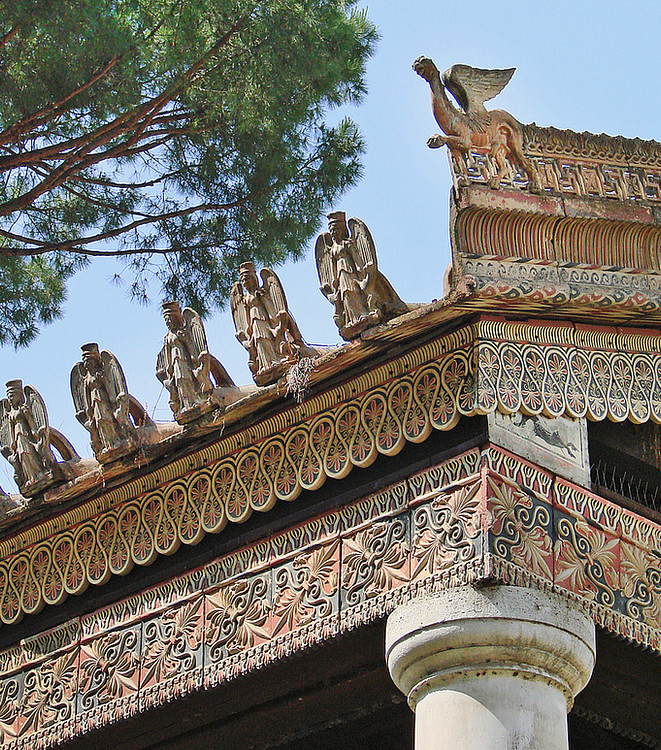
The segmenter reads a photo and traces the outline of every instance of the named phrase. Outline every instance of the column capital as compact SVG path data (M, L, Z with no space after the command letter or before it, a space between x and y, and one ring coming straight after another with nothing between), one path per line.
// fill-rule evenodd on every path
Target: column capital
M497 585L480 588L468 586L449 589L432 596L413 600L396 609L389 617L386 633L386 651L388 667L395 683L407 696L412 709L430 692L460 683L464 685L506 677L543 683L562 692L569 710L577 693L588 683L595 662L595 636L593 623L579 606L557 594L512 586Z

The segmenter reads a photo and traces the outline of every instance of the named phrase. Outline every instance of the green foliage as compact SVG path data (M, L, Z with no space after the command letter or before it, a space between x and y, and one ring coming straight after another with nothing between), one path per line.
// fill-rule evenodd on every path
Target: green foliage
M365 65L377 38L374 27L351 0L13 0L0 7L0 341L22 347L36 335L39 325L60 314L67 279L95 255L120 255L133 297L146 300L150 283L157 282L160 294L205 311L223 306L241 262L251 259L268 266L296 256L318 228L320 214L360 176L363 144L355 125L346 119L334 128L323 123L327 109L362 99Z

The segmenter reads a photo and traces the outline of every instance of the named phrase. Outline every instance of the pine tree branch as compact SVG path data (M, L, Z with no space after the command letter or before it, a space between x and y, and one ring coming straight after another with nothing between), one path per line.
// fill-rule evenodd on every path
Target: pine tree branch
M95 198L77 190L72 185L64 183L63 189L81 200L94 206L112 211L125 216L138 216L144 218L150 218L149 214L133 209L124 209L114 204Z
M150 41L162 27L166 20L173 15L176 8L181 6L181 0L176 0L172 5L170 11L162 17L160 21L141 39L139 44L134 44L123 53L112 58L107 64L103 66L86 81L59 100L29 115L0 133L0 145L16 141L19 137L52 120L65 109L65 105L78 95L84 92L105 76L120 62L133 54ZM19 31L21 25L16 25L0 42L0 48Z
M45 159L56 160L63 160L71 158L75 148L89 143L96 133L88 134L47 146L31 149L27 151L14 152L6 146L0 146L6 152L11 155L0 156L0 172L29 166ZM172 115L165 113L151 121L163 125L169 122L175 122L190 115L180 112ZM118 128L113 137L118 137L129 130L135 124L130 122L121 128Z
M34 113L11 126L0 133L0 146L12 142L43 124L52 120L55 114L62 110L67 103L78 94L82 93L107 74L122 58L118 56L112 59L86 82L75 89L57 102Z
M13 28L8 31L0 40L0 49L6 46L13 37L17 34L21 27L21 24L16 24Z
M92 178L77 176L72 180L83 184L96 185L96 186L123 189L139 189L147 187L152 187L176 176L178 172L168 172L148 181L138 182L120 182L111 180L108 178Z
M65 251L85 255L110 256L119 256L155 252L151 249L142 249L98 251L92 251L83 246L89 243L111 239L143 226L204 211L221 211L233 209L244 205L250 200L250 196L235 201L222 204L206 203L152 216L148 216L115 229L89 236L57 243L40 241L33 238L24 237L0 229L0 236L19 241L33 247L16 248L0 247L0 257L20 257L40 255L55 251ZM173 252L169 249L160 252Z
M32 204L42 195L60 185L82 170L101 161L120 157L138 141L155 116L159 114L185 86L195 80L207 62L225 46L247 23L250 14L246 14L229 29L199 60L180 76L177 83L130 112L124 114L85 137L81 148L68 155L60 166L32 189L13 199L0 204L0 216L6 216L23 209ZM102 146L106 145L119 135L132 130L132 136L122 143L99 153L92 153ZM0 170L5 168L0 159Z

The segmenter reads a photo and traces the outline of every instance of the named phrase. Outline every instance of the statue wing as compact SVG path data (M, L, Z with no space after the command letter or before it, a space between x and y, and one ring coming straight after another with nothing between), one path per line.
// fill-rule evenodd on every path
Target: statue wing
M190 345L192 349L191 353L197 364L199 364L203 356L209 353L207 340L203 322L199 313L192 308L187 307L183 310L182 315L186 332L188 333Z
M288 314L288 306L284 289L278 277L273 270L266 268L262 268L261 275L263 286L266 292L265 298L267 307L272 320L272 325L280 316Z
M220 361L212 355L209 356L210 364L210 372L213 377L214 383L216 388L225 388L236 387L234 382Z
M76 412L76 418L84 425L87 418L86 412L88 407L87 396L84 383L85 375L84 366L82 362L77 362L74 366L71 372L70 381L71 392Z
M60 455L62 460L66 461L74 459L81 459L71 442L57 429L50 427L50 438L51 444Z
M236 336L240 343L246 347L249 342L249 322L247 306L244 300L243 286L239 282L235 282L230 291L230 304L236 332Z
M378 270L378 266L375 243L367 226L361 219L355 218L350 218L347 223L351 233L351 235L355 242L356 252L354 253L356 265L360 268L363 273L367 273Z
M315 246L315 259L322 293L328 298L334 292L335 286L335 277L330 250L332 246L332 240L329 233L323 233L317 238Z
M156 365L156 377L162 382L167 379L168 375L169 361L168 348L164 345L161 349L158 355Z
M0 448L3 455L8 458L11 453L11 428L8 415L11 408L7 399L2 399L0 402Z
M126 424L129 420L129 409L130 403L127 382L121 366L116 357L109 350L103 350L100 355L103 366L104 379L109 398L114 412L115 411L119 422ZM120 409L119 414L117 414L117 409Z
M29 385L25 385L24 392L26 404L34 420L37 430L39 438L41 438L45 452L50 444L50 430L46 406L43 399L36 389Z
M490 100L498 94L510 80L516 69L486 69L474 68L467 65L459 64L453 66L443 74L443 82L469 117L479 117L485 114L484 102Z

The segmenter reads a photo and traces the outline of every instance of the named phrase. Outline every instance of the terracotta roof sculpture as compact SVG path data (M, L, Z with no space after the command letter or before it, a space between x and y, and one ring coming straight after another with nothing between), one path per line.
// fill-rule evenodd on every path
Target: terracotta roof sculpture
M205 330L200 315L191 308L185 308L182 312L177 302L166 302L162 304L164 318L168 328L163 347L157 358L156 375L165 386L170 394L170 405L176 420L181 424L188 423L205 413L222 407L222 399L215 392L215 387L232 387L234 383L218 360L209 353Z
M375 243L367 226L360 218L350 218L347 223L345 212L336 211L328 214L330 232L319 235L315 247L315 257L322 293L335 307L334 320L343 338L348 341L357 338L364 330L408 311L408 306L401 300L388 280L378 269Z
M23 495L29 497L62 480L62 475L51 447L49 422L45 404L41 396L33 387L28 385L24 387L21 380L15 379L7 382L7 398L0 401L0 444L2 452L14 469L15 480Z
M96 342L82 345L82 361L77 362L71 372L71 390L76 410L76 417L91 434L91 445L98 460L103 463L135 450L138 438L136 428L130 418L130 398L125 376L117 358L107 350L100 351Z
M305 343L295 320L289 310L284 290L278 277L271 269L265 268L261 271L262 286L260 286L253 262L245 262L240 265L240 281L234 284L231 291L230 300L237 339L249 353L249 366L256 384L262 386L273 383L302 356L313 356L317 353Z
M433 115L445 135L431 135L426 144L431 148L439 148L446 144L461 171L460 182L467 184L466 156L473 150L490 154L497 166L497 172L490 177L490 186L495 189L499 187L502 180L510 175L512 163L520 166L528 177L531 187L537 187L538 180L531 164L524 154L521 126L512 115L502 110L486 111L484 102L496 96L510 80L516 69L487 70L464 65L454 65L441 76L438 69L431 59L421 56L414 61L413 70L430 84ZM461 106L461 111L455 108L446 94L446 87Z

